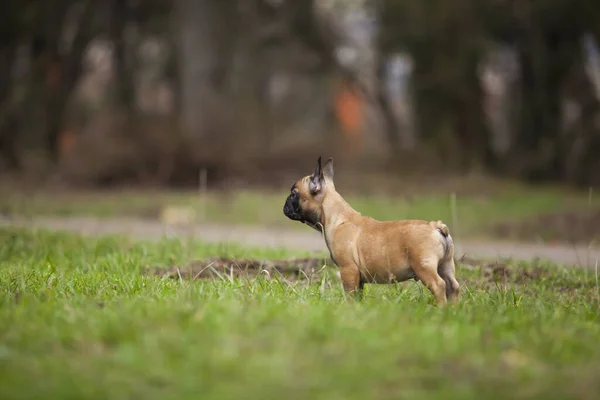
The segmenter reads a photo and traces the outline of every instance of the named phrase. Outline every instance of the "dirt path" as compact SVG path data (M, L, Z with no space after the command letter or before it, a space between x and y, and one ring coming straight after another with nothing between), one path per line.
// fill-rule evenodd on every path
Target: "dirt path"
M38 217L34 219L25 219L0 217L0 226L13 226L39 228L76 232L85 235L120 234L137 239L156 240L165 237L193 237L208 242L234 242L250 246L275 247L301 251L326 251L323 240L318 233L311 230L289 230L274 228L204 224L188 227L169 226L156 221L123 218L103 219L79 217L66 218ZM455 237L458 258L464 254L470 257L491 259L510 258L521 260L529 260L537 258L560 264L593 267L600 256L600 248L589 249L585 246L574 246L560 245L552 246L539 244L471 241L463 241Z

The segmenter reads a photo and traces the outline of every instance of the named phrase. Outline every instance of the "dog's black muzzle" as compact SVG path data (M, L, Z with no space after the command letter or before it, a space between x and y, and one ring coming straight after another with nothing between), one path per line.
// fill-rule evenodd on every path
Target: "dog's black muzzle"
M299 202L299 198L297 194L293 193L288 196L286 200L283 208L283 212L285 216L292 220L299 221L303 221L302 217L300 213Z

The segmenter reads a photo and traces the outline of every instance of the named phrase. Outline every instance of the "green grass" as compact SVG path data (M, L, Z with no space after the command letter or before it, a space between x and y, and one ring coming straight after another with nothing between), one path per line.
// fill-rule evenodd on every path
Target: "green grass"
M593 271L542 266L535 270L536 279L527 278L522 269L532 265L513 265L511 279L491 283L476 269L459 268L458 277L463 285L463 299L456 308L439 309L421 284L368 286L363 303L346 303L336 278L326 274L318 283L290 285L263 277L252 280L177 281L144 275L145 266L181 264L208 256L276 258L293 255L282 251L204 245L200 243L164 240L156 244L131 242L115 237L88 239L70 235L0 228L0 392L3 399L47 398L174 399L370 399L595 398L600 392L600 329L599 294Z
M160 218L161 212L166 206L187 207L196 213L196 221L236 224L259 224L271 226L280 226L292 229L304 229L301 224L293 223L283 216L282 210L284 201L288 193L284 191L239 191L224 195L216 193L201 196L197 192L138 191L131 190L118 192L89 192L85 193L61 192L56 193L48 192L26 193L16 191L0 197L0 211L13 215L28 216L42 215L111 217L120 216L139 216L149 218ZM519 185L497 184L490 190L483 188L480 194L476 189L458 194L456 211L459 227L451 226L464 238L492 237L495 233L490 227L499 222L521 221L541 214L575 210L584 211L590 209L587 193L570 192L563 189L549 188L534 189ZM415 190L413 196L356 195L348 194L346 198L352 206L362 213L382 220L407 219L441 219L453 226L453 219L450 203L450 192L420 192ZM600 205L599 195L592 199L591 206L597 209Z

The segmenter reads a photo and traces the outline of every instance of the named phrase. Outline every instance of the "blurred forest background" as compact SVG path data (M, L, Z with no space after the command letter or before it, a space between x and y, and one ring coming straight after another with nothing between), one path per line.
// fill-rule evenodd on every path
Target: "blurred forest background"
M199 171L206 171L211 184L235 180L256 184L281 183L286 174L308 173L318 155L333 156L344 168L396 174L466 174L475 171L532 182L559 182L580 187L600 184L600 2L596 0L44 0L2 0L0 16L0 173L36 181L58 180L81 185L149 184L154 185L198 185Z

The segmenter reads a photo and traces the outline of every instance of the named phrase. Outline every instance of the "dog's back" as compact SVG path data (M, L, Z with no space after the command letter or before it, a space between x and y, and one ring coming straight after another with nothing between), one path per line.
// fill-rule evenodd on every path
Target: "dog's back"
M360 233L356 240L356 244L367 258L374 261L382 257L403 260L409 263L411 258L415 258L423 254L438 254L440 264L453 256L453 243L448 226L441 221L411 220L379 221L369 217L362 217L363 222L355 224L361 227ZM368 253L374 253L370 257ZM390 247L391 242L394 246Z

